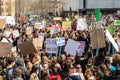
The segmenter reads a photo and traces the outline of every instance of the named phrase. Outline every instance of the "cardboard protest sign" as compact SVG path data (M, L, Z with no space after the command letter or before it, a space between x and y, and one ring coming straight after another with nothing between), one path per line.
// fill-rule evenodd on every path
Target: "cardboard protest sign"
M19 37L19 35L20 35L18 30L14 30L13 33L13 37L16 37L14 38Z
M99 21L101 19L100 10L101 9L95 9L95 13L96 21Z
M0 29L4 29L6 21L6 19L4 18L0 18Z
M105 33L106 37L108 37L109 40L112 44L118 53L119 49L119 48L117 44L108 30L106 28L106 35Z
M62 19L62 17L54 17L54 21L61 21Z
M8 57L9 54L12 47L12 44L10 43L4 43L0 42L0 57L4 57L2 56L7 57Z
M59 38L57 38L57 46L61 46L65 45L65 38L63 37Z
M58 53L58 52L57 39L53 38L47 38L46 41L46 52L49 53Z
M120 26L120 20L115 20L114 23L115 26Z
M71 21L63 21L62 24L62 30L71 30L71 23L72 25Z
M111 26L112 27L106 27L106 28L111 34L112 36L115 32L115 27Z
M82 55L85 51L85 41L79 41L79 46L77 50L77 53L80 53Z
M41 29L41 23L40 22L36 22L34 25L34 28L37 29Z
M83 30L87 29L86 19L84 18L79 18L81 19L77 19L77 30Z
M90 34L91 38L92 49L103 48L106 46L105 41L105 37L103 32L102 29L95 29L97 30L93 30L90 32L91 36Z
M60 32L61 27L59 26L53 25L51 28L51 32L49 33L54 34Z
M34 44L32 40L31 41L27 41L23 43L19 44L18 43L18 47L23 55L26 56L26 55L36 53L38 50L36 46Z
M71 39L68 39L67 43L65 47L65 52L69 53L71 55L75 55L77 51L79 46L79 42L75 41Z
M43 44L43 40L45 39L42 38L34 38L33 40L33 44L38 48L42 48Z
M27 35L33 34L32 33L32 28L31 27L27 27L25 31Z

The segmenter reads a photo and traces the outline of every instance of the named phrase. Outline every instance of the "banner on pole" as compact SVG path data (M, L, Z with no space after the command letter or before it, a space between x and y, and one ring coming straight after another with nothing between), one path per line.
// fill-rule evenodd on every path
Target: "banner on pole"
M101 19L100 10L101 9L95 9L95 16L97 21L99 21Z
M108 30L106 30L106 38L107 36L109 40L112 44L118 53L119 49L119 48L117 44Z

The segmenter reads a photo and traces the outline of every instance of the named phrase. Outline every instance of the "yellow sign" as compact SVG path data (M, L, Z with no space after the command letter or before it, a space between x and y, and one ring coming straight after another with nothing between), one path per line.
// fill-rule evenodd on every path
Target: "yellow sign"
M62 29L65 30L70 30L71 28L71 21L65 21L63 22L62 23Z

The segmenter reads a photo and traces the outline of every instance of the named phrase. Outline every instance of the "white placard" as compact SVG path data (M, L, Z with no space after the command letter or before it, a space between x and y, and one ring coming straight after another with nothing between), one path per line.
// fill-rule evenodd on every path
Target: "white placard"
M7 39L12 43L15 42L10 38Z
M15 18L12 16L6 16L6 24L16 25L15 24Z
M71 39L68 39L67 43L65 47L65 52L69 53L71 55L76 55L76 51L77 51L79 46L79 42L75 41Z
M109 40L112 44L118 53L119 49L119 48L117 44L108 30L106 28L106 38L107 36Z
M77 19L77 30L83 30L87 29L86 19L84 18L79 18L81 19Z
M42 21L42 28L45 28L46 26L46 21Z
M58 53L57 40L58 39L52 38L47 38L46 41L46 52L49 53Z
M9 43L9 41L5 38L4 38L0 41L4 43Z
M11 35L11 32L7 31L4 31L3 36L8 37Z
M61 38L57 38L57 46L61 46L65 45L65 38L63 37Z
M14 30L13 33L13 37L19 37L19 31L18 30Z

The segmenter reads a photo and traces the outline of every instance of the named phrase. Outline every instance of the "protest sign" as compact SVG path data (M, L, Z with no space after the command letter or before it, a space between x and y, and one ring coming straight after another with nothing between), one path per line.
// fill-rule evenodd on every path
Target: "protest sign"
M97 30L93 30L89 33L92 35L90 35L91 37L91 41L92 49L103 48L106 46L105 41L105 36L103 31L101 30L103 29L95 29Z
M46 52L49 53L58 53L58 52L57 39L53 38L47 38L46 41Z
M97 22L96 23L96 29L101 29L102 27L102 23L103 22L99 21Z
M4 43L9 43L9 41L5 38L4 38L0 41Z
M62 19L62 17L54 17L54 21L61 21Z
M9 42L11 43L15 42L11 39L13 38L8 38Z
M78 19L79 17L79 15L75 15L75 19Z
M6 24L16 25L15 24L15 18L12 16L6 16Z
M96 21L99 21L101 19L100 10L101 9L95 9L95 13Z
M112 36L115 32L115 27L111 26L110 27L106 27L106 28L111 34Z
M71 30L71 23L72 25L71 21L63 21L62 24L62 30Z
M65 47L65 52L69 53L71 55L75 55L77 51L79 46L79 42L75 41L71 39L68 39L67 43Z
M77 50L77 53L80 53L82 55L85 51L85 41L79 41L79 46Z
M36 53L38 50L36 46L34 44L32 40L31 41L27 41L20 44L18 44L18 47L23 55L26 56L26 55Z
M11 35L11 32L7 31L4 31L3 36L8 37Z
M10 43L4 43L0 42L0 57L4 57L2 56L7 57L8 57L8 56L10 52L11 47L12 49L12 44Z
M42 28L45 28L46 26L46 21L42 21Z
M31 27L27 27L25 31L27 35L33 34L32 33L32 28Z
M59 38L57 38L57 46L61 46L65 45L65 38L63 37Z
M19 37L19 35L20 35L18 30L14 30L13 33L13 37L16 37L14 38Z
M108 30L106 28L106 35L105 33L106 37L108 37L109 40L112 44L118 53L119 49L119 48L117 44Z
M84 18L79 18L81 19L77 19L77 30L83 30L87 29L86 19Z
M7 28L4 30L12 33L13 33L13 29L11 28Z
M49 33L54 34L60 32L60 28L61 30L60 26L53 25L51 28L51 32Z
M114 23L115 26L120 26L120 20L115 20Z
M43 40L45 39L42 38L34 38L33 40L33 44L38 48L42 48L43 44Z
M6 19L4 18L0 18L0 29L3 29L5 27Z
M40 22L36 22L34 25L34 28L37 29L41 29L41 23Z

